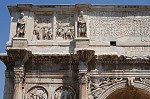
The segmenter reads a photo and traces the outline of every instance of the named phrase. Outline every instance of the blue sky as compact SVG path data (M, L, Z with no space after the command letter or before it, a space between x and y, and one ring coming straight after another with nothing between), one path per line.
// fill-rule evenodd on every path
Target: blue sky
M9 30L10 26L9 25L10 21L10 17L7 7L9 5L15 5L19 3L24 3L41 4L70 4L85 3L96 4L109 5L113 5L111 4L116 5L150 5L150 0L0 0L0 53L4 53L6 48L5 45L6 47L6 42L8 41L9 35ZM0 60L0 99L3 99L3 94L5 73L5 66Z

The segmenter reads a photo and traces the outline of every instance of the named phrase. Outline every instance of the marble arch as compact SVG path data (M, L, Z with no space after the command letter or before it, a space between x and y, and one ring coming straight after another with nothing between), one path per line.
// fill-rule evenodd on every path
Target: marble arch
M150 92L150 20L150 6L114 5L94 5L90 4L56 5L44 5L22 4L8 6L10 14L10 35L6 47L6 53L0 53L0 60L6 64L4 98L5 99L33 99L38 98L53 99L54 94L57 94L55 99L63 99L67 98L72 99L107 99L112 92L131 86ZM39 86L32 87L36 85L44 85L44 88ZM22 14L23 16L19 18ZM66 87L59 87L64 86Z

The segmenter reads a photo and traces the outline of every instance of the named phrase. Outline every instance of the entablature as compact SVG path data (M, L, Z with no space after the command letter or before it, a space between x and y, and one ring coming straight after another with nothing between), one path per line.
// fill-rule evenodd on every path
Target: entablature
M97 68L99 68L99 66L110 67L116 66L119 68L123 69L123 67L127 67L132 69L132 67L138 67L136 68L142 67L143 69L145 68L149 68L150 61L150 57L149 56L141 57L137 57L139 56L132 57L113 55L95 55L95 54L94 50L80 50L76 52L78 53L72 54L63 54L65 55L59 54L32 54L32 52L30 51L25 50L11 49L12 50L7 50L7 54L1 54L0 59L5 63L8 70L11 69L12 69L17 66L27 66L27 67L30 72L30 69L32 70L36 69L37 70L41 68L43 65L43 67L46 66L44 70L47 68L52 67L60 68L60 66L62 70L74 70L83 69L87 68L89 70L93 70ZM32 66L33 67L33 66L35 67L31 69ZM77 67L80 66L82 67Z

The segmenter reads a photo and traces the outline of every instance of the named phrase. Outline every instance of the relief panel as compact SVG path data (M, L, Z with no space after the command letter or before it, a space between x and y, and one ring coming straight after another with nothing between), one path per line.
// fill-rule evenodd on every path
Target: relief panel
M52 15L50 14L45 14L47 15L42 14L44 15L37 14L34 21L34 25L33 38L32 40L52 40L53 36L52 27Z
M56 26L57 24L56 29L56 39L64 40L73 39L75 34L74 29L74 15L72 14L57 14L56 19Z
M28 94L27 92L27 96L26 99L48 99L48 95L46 90L44 88L40 87L36 86L38 87L31 88L31 90L29 90Z

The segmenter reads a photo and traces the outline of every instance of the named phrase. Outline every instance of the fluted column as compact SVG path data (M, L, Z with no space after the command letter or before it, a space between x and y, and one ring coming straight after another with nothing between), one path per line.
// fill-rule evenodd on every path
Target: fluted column
M24 67L22 66L20 67L14 68L14 92L13 99L23 99L23 90L22 90L24 78Z
M79 94L79 99L88 99L88 96L87 93L88 95L87 90L88 92L87 88L88 80L86 73L80 73L79 76L79 89L80 87Z

